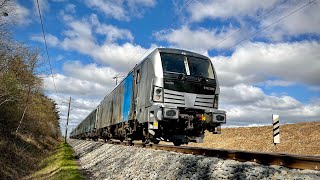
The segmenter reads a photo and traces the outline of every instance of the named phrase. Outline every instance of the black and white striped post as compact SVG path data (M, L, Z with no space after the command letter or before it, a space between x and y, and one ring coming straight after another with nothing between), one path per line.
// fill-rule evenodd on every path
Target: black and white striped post
M274 145L279 144L280 142L280 126L279 119L279 115L272 114L273 126L273 139Z

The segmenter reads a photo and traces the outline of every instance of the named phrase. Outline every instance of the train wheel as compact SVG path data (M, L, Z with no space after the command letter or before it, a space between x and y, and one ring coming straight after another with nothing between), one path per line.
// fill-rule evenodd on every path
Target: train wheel
M145 146L150 143L150 140L148 139L143 138L142 141L143 146Z
M159 144L160 140L153 140L153 144Z
M132 140L128 140L128 146L133 146L134 144Z

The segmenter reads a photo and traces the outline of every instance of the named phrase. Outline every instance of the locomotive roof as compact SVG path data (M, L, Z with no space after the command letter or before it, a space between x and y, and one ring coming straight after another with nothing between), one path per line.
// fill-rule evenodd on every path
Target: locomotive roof
M158 50L160 52L168 53L179 54L183 54L188 56L192 56L202 58L207 59L209 58L205 56L197 53L181 49L169 48L158 48L154 50Z
M167 53L178 54L182 54L188 56L192 56L205 59L209 59L208 57L197 53L186 50L173 48L157 48L150 53L142 60L136 64L135 65L128 73L129 75L134 69L134 68L142 63L147 59L148 59L148 57L157 51L161 53L162 52Z

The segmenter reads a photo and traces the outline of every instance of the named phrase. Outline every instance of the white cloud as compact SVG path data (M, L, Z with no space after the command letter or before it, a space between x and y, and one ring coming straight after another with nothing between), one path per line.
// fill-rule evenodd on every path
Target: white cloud
M241 84L231 87L221 87L220 102L220 108L227 111L228 123L230 125L246 125L255 123L260 124L266 124L271 123L271 114L279 114L283 122L287 123L309 121L319 121L320 111L320 104L313 101L312 100L308 103L304 104L300 102L294 98L289 96L280 96L268 95L263 92L261 88L256 87L248 85Z
M247 16L253 16L261 11L264 11L273 6L279 1L275 0L264 1L248 0L237 1L231 0L206 0L204 1L196 1L191 4L188 8L188 10L191 14L191 20L194 21L201 21L207 18L213 19L220 18L224 19L232 17Z
M65 63L63 69L65 73L63 74L54 74L54 78L56 89L59 94L66 94L74 96L81 97L101 98L110 93L115 86L115 81L113 78L116 74L122 74L109 67L99 66L95 64L87 64L85 65L78 61L70 61ZM51 76L43 76L46 91L50 93L55 93L55 88ZM125 73L121 75L126 75Z
M47 34L46 37L47 44L51 46L57 46L59 42L58 38L51 34ZM33 35L32 37L31 35L31 40L32 40L44 43L44 40L42 35Z
M225 21L231 19L242 28L247 27L248 29L255 30L261 29L270 25L277 22L259 35L276 41L281 41L289 37L293 37L308 34L318 35L320 31L320 26L315 25L320 23L320 13L319 9L320 3L317 1L307 1L305 0L301 1L297 0L289 1L280 1L274 0L266 1L244 0L240 1L226 0L206 0L202 1L196 1L190 4L188 11L190 14L190 22L201 22L209 19L213 21ZM312 2L311 4L301 9L298 8L309 3ZM285 18L278 22L281 18ZM299 11L295 12L294 11L299 9ZM241 35L237 36L241 38Z
M258 108L254 106L237 106L230 108L225 108L227 111L227 115L228 121L226 125L239 125L246 126L250 124L267 124L272 125L272 114L280 114L280 124L290 123L305 122L309 122L320 121L319 117L320 115L320 106L318 105L308 104L303 106L289 110L285 109L277 109L276 107L272 109L266 109Z
M87 6L91 8L96 9L101 12L104 13L107 18L110 17L114 18L118 20L123 20L127 21L130 20L130 17L135 16L141 16L144 11L144 8L150 8L154 6L155 6L156 2L155 0L133 0L125 1L111 0L107 1L95 0L86 0L85 2Z
M103 96L103 95L107 90L106 86L104 86L98 83L89 81L66 76L61 74L55 74L54 80L55 82L56 88L59 93L68 94L74 94L82 96L92 96L94 91L95 96ZM46 90L53 92L55 91L54 85L53 85L51 77L47 76L44 80Z
M282 43L275 44L257 43L248 43L236 48L235 52L230 56L225 56L213 57L212 61L215 67L221 88L220 103L220 108L227 110L227 114L230 125L266 124L271 123L271 114L280 114L283 123L291 123L307 121L319 121L320 113L320 104L315 102L316 98L303 103L292 97L285 94L276 95L272 92L269 96L260 88L253 85L264 85L268 87L280 86L285 87L297 84L304 84L308 87L320 87L320 81L318 77L320 70L320 63L319 59L320 55L320 43L312 41L302 41L304 42ZM319 92L319 89L314 90Z
M268 87L277 86L287 87L285 86L291 86L297 83L289 81L277 80L268 80L263 83Z
M304 41L304 42L270 44L262 43L249 43L237 48L231 57L215 57L211 58L215 66L216 71L217 71L220 84L224 86L230 86L242 83L248 84L261 82L269 80L269 78L276 78L280 80L307 84L313 86L320 86L320 80L318 77L320 70L320 63L319 59L320 55L320 42L312 42Z
M155 6L156 2L156 0L128 0L127 2L130 7L142 6L151 7Z
M70 95L72 97L70 109L68 128L68 133L70 133L72 129L76 127L93 109L99 104L100 100L96 99L88 98L84 98L73 95L67 94L49 94L49 97L53 99L57 104L59 112L60 118L60 124L61 130L64 134L68 110L68 104Z
M301 103L299 102L295 99L289 96L280 96L282 97L272 96L266 95L261 88L256 87L248 85L241 84L231 87L226 87L222 86L221 89L221 98L223 103L229 105L236 105L240 106L247 105L254 106L258 109L259 108L264 108L288 109L297 108L301 106Z
M156 48L156 45L151 45L150 49L146 49L138 45L134 45L130 43L126 43L122 45L114 44L105 44L100 47L90 54L99 62L105 64L110 65L116 69L120 71L128 71L136 64L141 60L142 60L144 56L148 55L152 50Z
M83 36L78 36L74 38L65 38L61 43L62 47L66 50L74 50L83 54L89 55L97 62L107 65L111 66L116 69L120 71L128 71L130 67L134 66L134 64L139 62L143 53L147 51L150 52L154 47L150 48L149 50L144 48L140 46L136 46L130 43L126 43L122 45L112 43L108 44L104 44L100 46L96 44L93 40L87 39ZM147 55L148 53L144 54ZM138 54L135 56L133 55ZM133 59L131 58L136 57Z
M92 64L84 65L78 61L72 61L64 64L64 68L63 68L66 75L79 79L97 83L102 84L100 85L105 86L106 85L111 87L107 89L111 89L114 85L114 81L113 77L120 73L109 67L99 67L95 64Z
M64 59L65 57L62 55L58 55L55 59L56 61L60 61Z
M165 32L161 31L155 34L158 39L163 40L163 39L172 44L181 48L188 49L201 53L203 53L209 50L214 48L218 49L223 48L227 48L234 44L236 40L233 35L236 30L231 27L223 28L219 31L214 29L210 30L202 28L198 28L195 30L191 30L188 26L182 26L180 29L176 29ZM226 39L225 38L230 36L230 38Z
M106 41L110 43L110 42L114 42L119 39L130 40L128 41L133 41L133 36L129 30L125 29L121 29L116 27L112 25L106 24L101 24L98 19L96 15L91 15L90 19L92 24L93 26L94 24L95 31L96 33L107 36L106 37Z
M302 9L296 13L289 16L287 18L271 27L268 31L264 32L265 36L272 38L275 40L281 40L286 37L290 36L294 36L306 34L313 34L315 35L320 33L320 26L315 24L320 24L320 10L319 12L320 4L318 1L313 2L313 3ZM312 1L294 1L294 3L286 4L281 8L278 8L277 12L272 14L266 18L261 22L261 26L264 27L287 15L303 6L307 4Z
M251 104L257 101L262 100L264 95L263 91L259 88L251 86L249 86L242 84L241 84L234 86L230 87L226 87L222 86L221 89L221 98L224 103L229 104Z
M45 13L50 11L50 6L48 0L40 0L38 1L39 3L40 10L42 15L46 14ZM38 7L37 0L33 0L33 4L34 14L36 14L38 17Z
M113 0L115 1L106 1L106 2L98 0L87 0L85 1L88 7L97 9L102 12L106 15L106 17L110 16L116 19L120 20L125 19L123 20L128 20L128 18L125 11L126 10L121 7L122 4L121 1Z
M71 50L76 51L82 54L88 55L93 58L96 62L113 67L119 71L127 71L142 59L142 55L148 55L157 45L151 45L151 47L147 49L140 46L132 44L127 42L121 45L113 41L120 39L129 40L133 40L133 36L129 30L119 28L111 25L105 24L99 22L95 15L91 15L90 19L75 20L71 17L67 18L67 24L69 27L69 29L63 32L64 38L60 42L51 44L66 50ZM95 38L96 33L102 34L106 37L106 41L101 44L98 43L96 37ZM40 40L40 37L33 37L34 40ZM52 37L51 40L57 40L57 37Z
M76 6L73 4L67 4L65 7L65 11L68 13L76 13Z

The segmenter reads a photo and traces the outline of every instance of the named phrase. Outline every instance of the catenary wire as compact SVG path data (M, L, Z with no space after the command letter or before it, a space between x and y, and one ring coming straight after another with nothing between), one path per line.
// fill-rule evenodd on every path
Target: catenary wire
M268 25L260 29L246 37L237 42L230 47L224 50L224 52L228 51L229 50L246 40L249 39L254 36L260 33L266 29L283 20L296 13L306 7L310 5L316 1L317 0L311 0L313 1L309 1L308 3L301 6L293 11L292 11L286 15L280 18Z
M53 74L52 67L48 51L48 47L47 45L46 38L44 30L44 26L43 24L41 12L39 4L39 1L38 0L36 1L37 3L38 11L41 25L42 29L42 33L46 49L46 53L49 65L51 75L55 91L57 94L57 90Z
M232 37L237 33L242 31L244 29L250 26L248 25L247 25L243 27L230 34L230 35L224 38L220 41L214 45L215 47L228 39ZM277 5L272 8L266 12L258 18L252 19L256 21L260 20L268 14L274 10L279 6L280 6L288 1L289 0L284 0L284 1ZM204 54L203 52L202 54Z

